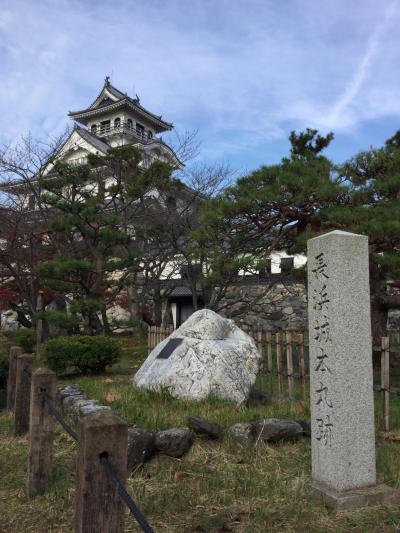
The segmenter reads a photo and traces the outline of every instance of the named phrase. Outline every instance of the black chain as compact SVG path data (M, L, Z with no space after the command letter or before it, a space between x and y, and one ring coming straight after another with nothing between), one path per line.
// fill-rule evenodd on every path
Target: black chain
M128 493L118 477L113 466L108 461L108 457L101 457L100 459L108 476L114 483L117 487L120 496L129 509L131 513L145 533L154 533L154 530L152 529L131 497ZM65 421L52 402L46 391L42 391L41 395L53 417L56 419L69 435L77 441L79 441L79 436Z
M42 397L43 399L46 403L50 412L53 416L60 424L71 437L77 441L79 441L79 439L78 435L65 421L59 412L55 407L52 402L50 398L44 390L42 393Z
M109 462L107 457L101 457L100 460L103 465L108 476L113 482L116 486L118 490L118 493L129 509L131 513L145 533L154 533L154 531L149 524L131 497L126 490L124 486L119 479L113 465Z

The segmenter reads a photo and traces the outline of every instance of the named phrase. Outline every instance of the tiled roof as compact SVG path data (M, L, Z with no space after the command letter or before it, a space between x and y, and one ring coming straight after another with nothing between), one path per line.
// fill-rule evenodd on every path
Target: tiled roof
M164 121L161 115L156 115L142 106L138 98L134 99L123 93L109 83L107 83L103 86L102 90L91 105L87 108L82 110L69 112L69 116L72 118L82 115L90 116L98 111L104 112L108 107L112 108L114 106L118 107L122 104L127 104L136 109L143 114L147 115L156 121L160 123L167 129L172 129L174 124ZM108 103L94 107L92 106L99 98L104 90L105 88L119 100L115 101L111 101Z
M85 129L78 126L76 126L76 130L80 135L84 139L102 152L105 153L109 150L109 146L106 142L101 139L100 139L89 131Z
M192 290L189 288L185 286L178 286L177 288L176 286L168 296L168 298L185 297L191 297L192 295ZM197 289L199 290L196 291L198 295L201 295L201 290Z
M183 286L177 286L179 287L175 287L169 295L169 297L190 297L192 296L192 292L190 288Z

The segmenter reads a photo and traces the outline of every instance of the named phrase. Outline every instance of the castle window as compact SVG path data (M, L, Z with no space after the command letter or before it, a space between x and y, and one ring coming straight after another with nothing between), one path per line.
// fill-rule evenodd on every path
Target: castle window
M121 121L119 117L117 117L116 119L115 117L114 123L114 127L115 129L119 129L120 127Z
M96 134L97 132L97 125L95 124L94 123L91 127L91 133Z
M110 131L110 127L111 125L110 120L108 120L100 123L100 133L103 134Z
M145 130L144 126L138 123L136 123L136 132L139 137L144 138L145 132Z
M151 130L148 130L148 138L149 140L153 138L153 134Z

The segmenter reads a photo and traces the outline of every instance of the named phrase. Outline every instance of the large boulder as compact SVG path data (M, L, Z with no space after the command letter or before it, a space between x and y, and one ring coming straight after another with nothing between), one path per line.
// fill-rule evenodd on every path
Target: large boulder
M246 401L255 382L261 357L252 338L237 327L233 321L223 318L211 310L203 309L192 314L182 326L176 330L153 350L134 377L134 383L139 387L156 390L167 388L174 397L185 399L202 399L210 395L242 403Z

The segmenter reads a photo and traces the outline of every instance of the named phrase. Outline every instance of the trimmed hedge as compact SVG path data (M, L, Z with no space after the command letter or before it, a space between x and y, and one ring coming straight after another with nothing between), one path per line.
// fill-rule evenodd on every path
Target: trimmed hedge
M14 343L22 348L23 352L28 353L32 353L36 345L36 330L29 328L20 328L13 333L12 338Z
M75 371L86 374L104 371L106 367L115 363L120 359L121 353L120 343L115 339L109 337L76 335L69 337L59 337L49 340L42 345L41 353L50 369L59 374L65 373L67 371Z

